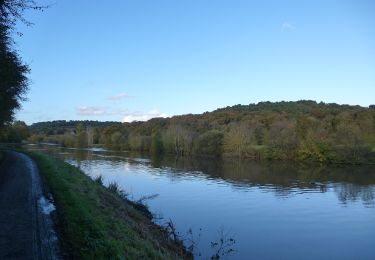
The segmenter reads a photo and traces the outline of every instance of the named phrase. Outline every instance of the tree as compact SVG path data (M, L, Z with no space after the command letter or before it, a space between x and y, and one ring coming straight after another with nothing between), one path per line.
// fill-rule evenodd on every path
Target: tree
M217 156L221 156L222 152L223 140L223 133L217 130L210 130L200 136L198 140L197 153L197 154L202 155Z
M164 141L164 145L167 151L168 152L173 153L180 156L188 155L192 153L193 147L193 143L195 136L194 132L190 131L185 127L183 125L172 123L166 130L163 136Z
M29 71L28 66L23 63L16 50L13 49L13 41L10 36L13 31L18 19L28 25L32 25L22 15L26 9L42 10L47 7L39 6L32 0L0 0L0 127L12 121L15 111L20 108L20 102L25 100L24 95L28 88L28 82L27 75Z
M152 135L151 150L151 152L155 155L159 155L163 153L164 151L164 149L162 139L159 131L154 131Z
M28 65L23 64L17 53L11 49L10 40L5 26L0 23L0 126L1 126L12 121L15 110L20 107L20 102L24 100L23 96L26 92L28 87L28 80L26 75L29 71Z
M87 147L88 145L88 139L85 126L81 123L77 125L76 130L76 147L81 148Z
M12 124L3 127L2 131L0 133L0 141L3 142L18 143L26 139L30 136L29 130L26 124L22 121L17 121Z
M33 0L0 0L0 23L4 25L8 30L12 30L16 24L17 20L19 20L29 26L33 24L32 23L24 18L23 16L23 12L30 9L37 10L41 10L41 11L48 7L49 6L45 6L37 5L37 3Z
M268 134L269 155L271 159L289 159L293 158L293 151L297 148L298 144L298 140L293 122L288 121L284 120L280 120L275 122L270 126L270 130Z
M234 123L230 125L230 128L228 132L224 137L224 147L225 151L230 152L228 153L234 154L241 158L244 156L244 151L246 146L250 144L251 140L252 130L246 123Z

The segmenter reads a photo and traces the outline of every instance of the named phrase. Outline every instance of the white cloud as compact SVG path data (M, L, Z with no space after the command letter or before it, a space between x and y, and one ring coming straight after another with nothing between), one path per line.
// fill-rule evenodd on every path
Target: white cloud
M126 93L121 93L114 95L107 98L109 100L116 101L121 100L127 98L129 98L129 95Z
M162 118L168 117L168 115L159 111L156 109L155 109L148 112L139 112L129 113L126 115L124 117L122 121L125 122L142 121L146 121L150 119L160 117L164 117Z
M106 107L92 106L81 106L76 108L77 114L80 115L92 116L97 115L107 115L108 113L108 111Z
M161 117L165 118L169 116L167 114L163 113L156 109L146 112L132 112L126 109L112 109L107 107L97 106L81 106L76 108L76 111L78 115L83 116L107 116L114 115L121 116L123 122L144 121L146 121L152 118Z
M292 31L296 28L295 27L292 23L288 22L284 22L282 25L282 30L285 30Z

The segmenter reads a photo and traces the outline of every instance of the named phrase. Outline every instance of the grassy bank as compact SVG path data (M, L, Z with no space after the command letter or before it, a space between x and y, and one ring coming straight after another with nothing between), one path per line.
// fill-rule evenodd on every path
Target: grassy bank
M78 169L60 160L52 158L40 153L28 153L37 163L44 182L54 197L57 209L58 223L61 233L64 246L68 252L69 258L90 259L190 259L191 257L185 250L181 244L170 240L167 233L159 226L153 223L146 213L139 209L131 202L123 198L117 193L110 190L92 180Z

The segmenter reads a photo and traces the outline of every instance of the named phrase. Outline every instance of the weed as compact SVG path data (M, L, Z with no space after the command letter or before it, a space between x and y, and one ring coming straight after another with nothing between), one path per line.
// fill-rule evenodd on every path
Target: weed
M119 185L117 184L119 183L114 182L110 182L107 188L108 188L108 190L114 193L121 195L123 191Z
M202 228L199 229L198 237L195 237L193 232L192 228L189 228L188 232L187 232L185 240L184 240L187 250L193 254L194 255L201 256L201 252L200 251L196 251L198 250L198 246L200 242L201 236Z
M218 230L219 238L217 241L211 242L211 247L214 251L214 253L211 257L210 259L213 260L217 260L234 252L235 251L233 248L236 242L235 239L230 236L229 232L225 232L224 228L222 227Z
M175 225L171 219L168 220L165 225L165 229L170 239L174 241L181 241L180 237L179 232L177 232Z
M158 194L153 194L151 195L143 196L139 199L136 202L136 203L145 204L145 203L147 200L151 200L156 198L160 195Z
M96 176L94 179L95 182L101 185L103 185L103 177L100 173L100 175Z

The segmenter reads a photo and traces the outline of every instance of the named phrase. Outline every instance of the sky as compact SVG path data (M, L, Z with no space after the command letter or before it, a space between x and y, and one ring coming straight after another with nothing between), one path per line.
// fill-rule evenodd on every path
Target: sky
M76 0L44 0L38 2L52 4L45 12L29 11L24 16L34 24L31 28L19 23L17 30L23 33L22 37L16 36L17 47L23 59L31 68L30 78L31 85L22 109L17 114L17 118L29 124L40 121L67 120L130 121L192 113L196 114L232 105L255 103L262 101L293 101L305 99L334 103L367 106L375 103L375 1L316 0L312 1L300 1L200 0L112 0L108 1Z

